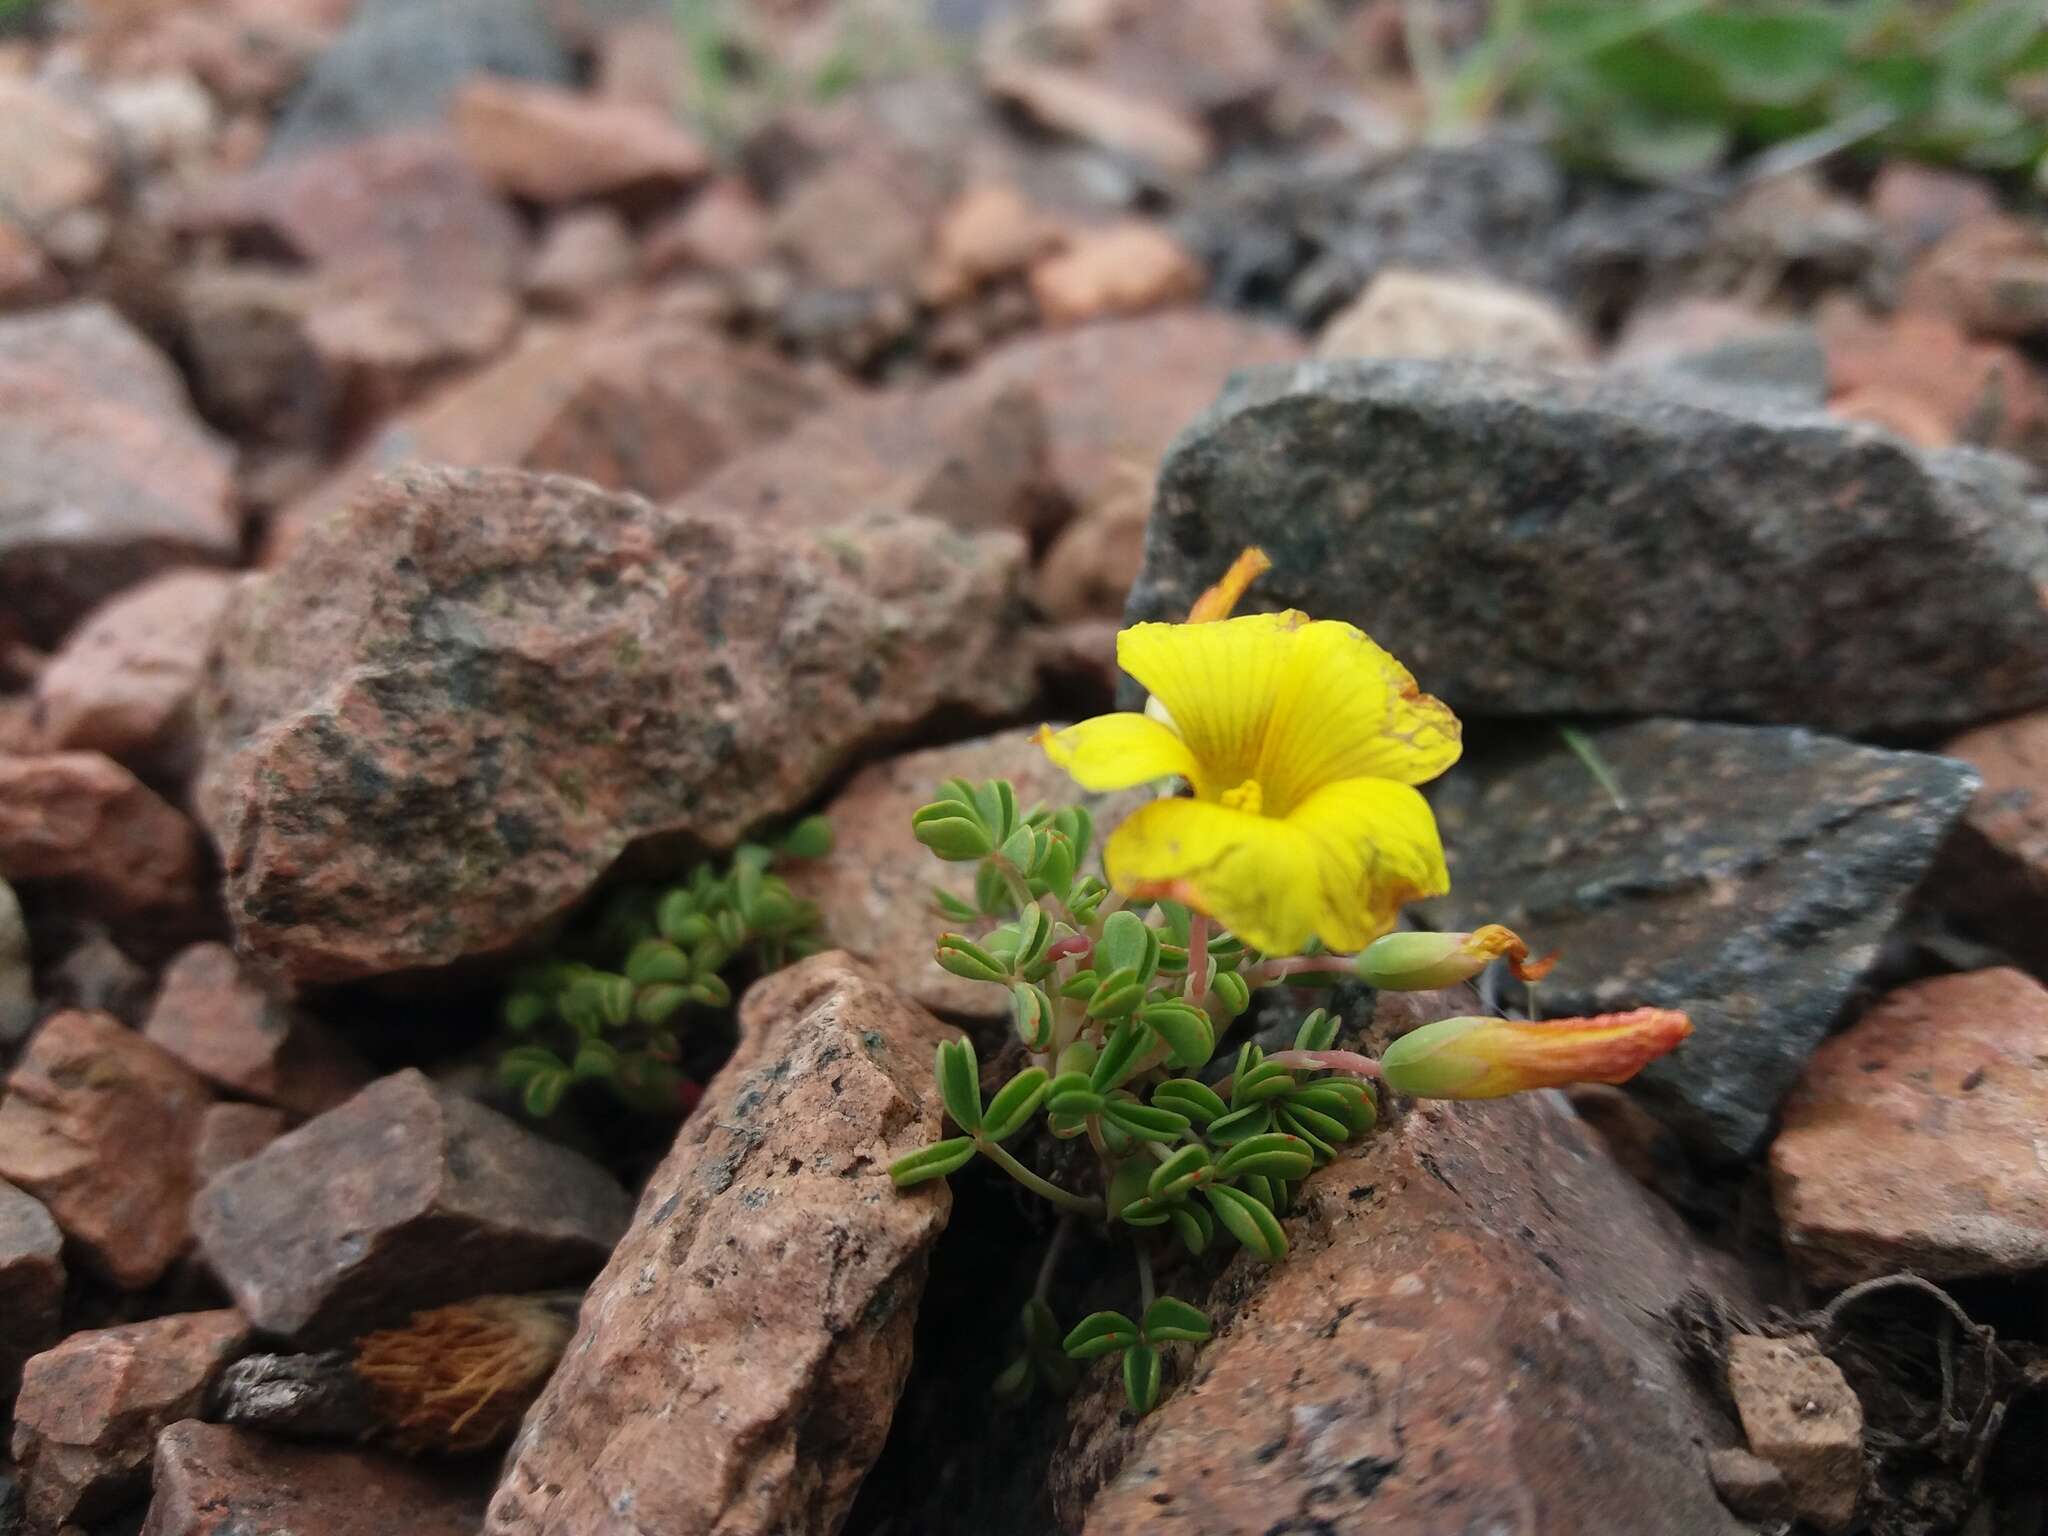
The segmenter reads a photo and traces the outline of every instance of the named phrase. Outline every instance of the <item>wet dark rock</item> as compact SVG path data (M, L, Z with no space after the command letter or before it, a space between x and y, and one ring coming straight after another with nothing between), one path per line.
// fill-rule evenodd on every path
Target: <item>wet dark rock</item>
M1241 377L1219 406L1179 440L1164 469L1143 572L1127 613L1132 620L1177 617L1245 544L1264 545L1277 567L1254 590L1260 604L1359 622L1461 713L1673 713L1812 725L1848 733L1903 732L1971 722L2048 701L2048 521L2030 505L2012 461L1963 450L1920 455L1882 432L1736 394L1471 363L1392 361L1307 365Z
M578 1281L601 1265L626 1220L630 1202L611 1176L587 1160L408 1069L383 1079L211 1180L193 1201L192 1223L208 1263L256 1326L268 1333L320 1344L405 1318L409 1313L488 1291L510 1292Z
M1454 931L1503 921L1541 951L1562 950L1561 964L1538 990L1542 1010L1551 1017L1657 1006L1686 1010L1696 1031L1680 1050L1652 1064L1630 1086L1689 1140L1714 1154L1738 1159L1754 1151L1809 1055L1872 975L1881 945L1975 790L1975 774L1952 759L1864 747L1798 730L1655 721L1594 732L1589 740L1627 800L1624 811L1549 727L1533 727L1522 750L1463 764L1444 780L1437 806L1452 870L1452 894L1425 907L1429 925Z
M541 0L364 0L345 31L321 54L278 121L268 148L273 158L392 127L442 117L462 83L479 73L567 83L572 66Z

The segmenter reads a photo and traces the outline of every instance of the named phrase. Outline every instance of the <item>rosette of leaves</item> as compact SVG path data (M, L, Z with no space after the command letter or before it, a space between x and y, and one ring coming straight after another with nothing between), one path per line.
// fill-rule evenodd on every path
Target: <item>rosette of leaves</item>
M547 1118L577 1084L596 1084L634 1110L678 1113L685 1079L678 1066L693 1011L726 1012L732 1005L732 973L765 974L824 948L817 908L798 898L774 870L780 860L820 858L831 849L831 829L824 817L802 820L774 843L744 843L722 864L702 863L677 885L624 887L605 901L589 924L566 939L553 956L516 973L501 1005L501 1024L513 1041L500 1056L499 1073L534 1118Z
M1207 1336L1207 1322L1186 1302L1151 1295L1149 1244L1156 1234L1198 1256L1224 1240L1274 1262L1286 1254L1280 1219L1302 1178L1376 1124L1377 1100L1363 1081L1266 1059L1255 1044L1239 1047L1227 1077L1203 1081L1221 1035L1249 1006L1254 986L1336 979L1290 969L1266 975L1257 953L1172 901L1139 910L1117 905L1102 880L1080 867L1093 850L1093 823L1082 807L1020 811L1011 784L951 781L912 818L915 836L943 859L978 864L972 903L940 892L940 911L976 934L950 930L939 937L935 959L952 974L1006 990L1013 1027L1031 1059L997 1091L984 1099L975 1047L964 1037L939 1046L934 1074L954 1134L900 1160L890 1170L899 1188L950 1175L980 1156L1069 1214L1128 1229L1138 1245L1142 1316L1099 1312L1061 1339L1061 1353L1077 1361L1120 1350L1125 1389L1133 1412L1146 1413L1159 1399L1161 1346ZM1101 1170L1098 1193L1063 1188L1031 1167L1011 1149L1035 1125L1055 1139L1087 1141ZM1024 1349L996 1384L1006 1396L1061 1381L1047 1342L1058 1335L1042 1278L1023 1319ZM1321 1052L1334 1045L1339 1021L1316 1009L1300 1025L1295 1049Z

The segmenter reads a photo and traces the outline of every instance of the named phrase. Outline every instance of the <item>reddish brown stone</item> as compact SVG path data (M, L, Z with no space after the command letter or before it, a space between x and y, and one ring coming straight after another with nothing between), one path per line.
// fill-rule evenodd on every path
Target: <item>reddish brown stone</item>
M1145 534L1150 512L1150 484L1137 482L1129 495L1100 504L1067 526L1046 553L1034 580L1037 606L1053 620L1072 620L1092 616L1118 618L1142 564Z
M1065 238L1055 224L1033 207L1011 183L990 181L971 186L949 208L935 231L932 251L920 279L920 295L929 304L953 304L989 281L1021 272Z
M997 776L1012 781L1022 807L1085 802L1103 819L1103 831L1143 800L1143 795L1088 796L1032 742L1033 730L1015 729L977 740L899 756L861 771L826 809L834 827L835 847L825 859L793 864L785 873L793 889L827 913L828 937L872 967L881 980L923 1006L950 1017L1006 1017L1010 1006L1005 989L967 981L939 968L932 957L935 937L952 923L937 914L930 896L935 887L972 901L974 865L942 863L911 835L910 817L946 779L957 776L976 782Z
M1189 175L1205 169L1215 150L1206 128L1170 103L1137 95L1078 70L1047 64L1005 62L992 71L987 82L991 91L1045 127L1077 137L1170 174Z
M271 994L243 971L230 948L218 943L202 943L185 950L164 972L161 988L145 1028L145 1036L217 1086L301 1116L316 1115L341 1103L369 1083L372 1074L353 1049L316 1020Z
M7 123L7 132L0 136L0 208L34 228L103 198L112 187L115 149L88 101L69 99L47 84L0 75L0 122Z
M746 272L765 258L772 238L768 214L743 181L727 177L712 182L679 211L655 225L642 244L641 267L648 276L660 276L681 268L724 273Z
M1046 418L1054 481L1076 508L1084 511L1108 502L1149 501L1151 482L1170 441L1212 403L1231 374L1241 369L1295 361L1304 354L1301 341L1287 332L1212 310L1190 310L1082 327L1070 332L1018 341L991 354L965 377L946 386L958 394L984 397L1023 386L1035 395Z
M69 752L0 758L0 875L17 884L45 883L60 893L125 921L153 916L187 921L197 900L202 858L198 833L191 823L123 767L96 753Z
M1907 307L1948 316L1976 335L2013 338L2034 334L2048 324L2048 239L2034 223L1994 213L1958 226L1927 253L1909 278L1904 298Z
M1634 1185L1554 1096L1535 1095L1486 1103L1420 1105L1308 1180L1286 1221L1291 1251L1270 1269L1241 1254L1204 1298L1218 1337L1172 1367L1168 1396L1151 1416L1132 1423L1110 1368L1098 1365L1071 1408L1068 1444L1054 1457L1054 1501L1065 1529L1105 1536L1152 1532L1207 1536L1299 1527L1405 1536L1498 1529L1526 1536L1576 1536L1589 1531L1656 1531L1662 1536L1735 1536L1744 1529L1720 1506L1706 1475L1706 1448L1729 1432L1686 1368L1666 1310L1692 1286L1719 1287L1718 1270L1669 1211Z
M508 465L575 476L663 500L681 494L726 459L781 435L820 405L824 392L773 353L728 342L691 317L635 307L578 326L535 331L505 359L464 379L384 430L354 461L286 512L269 554L279 558L305 529L341 510L376 475L413 461L481 468Z
M216 185L183 212L187 228L276 241L312 266L320 287L306 330L315 353L352 393L353 414L369 416L403 399L449 368L486 359L508 342L516 325L524 240L516 221L442 135L406 130L294 156Z
M52 301L62 294L63 285L42 250L30 233L4 213L0 213L0 311Z
M621 216L605 206L595 206L567 211L549 224L526 274L525 288L528 299L537 306L572 313L589 311L601 298L622 286L633 274L636 258L631 236Z
M1012 528L1027 532L1048 527L1061 508L1049 475L1046 424L1036 396L1021 385L996 393L965 392L943 386L854 397L814 415L783 438L734 460L693 491L683 505L762 527L821 530L855 515L881 510L923 514L967 533Z
M121 594L96 609L71 635L36 680L35 695L39 736L52 749L97 751L135 767L155 767L175 776L191 765L194 750L192 706L214 629L236 578L224 572L189 570L168 573Z
M1925 435L1927 418L1939 423L1943 444L1965 442L2001 448L2039 460L2048 453L2048 394L2019 350L2003 342L1971 340L1949 317L1910 310L1884 320L1866 317L1855 306L1835 305L1822 311L1822 335L1827 354L1831 403L1841 413L1906 428L1905 436Z
M237 1103L219 1103L209 1106L203 1116L193 1155L196 1184L202 1186L222 1171L255 1155L284 1133L290 1123L282 1111L260 1105Z
M385 1078L210 1180L192 1204L192 1224L209 1265L257 1328L308 1344L329 1343L480 1292L515 1292L577 1282L601 1265L626 1220L630 1202L614 1180L596 1165L409 1069Z
M1863 1417L1861 1404L1837 1365L1821 1353L1810 1334L1780 1339L1743 1334L1729 1340L1728 1386L1753 1454L1780 1470L1792 1514L1825 1532L1844 1532L1854 1523L1863 1472Z
M231 1310L170 1315L135 1324L79 1333L28 1362L16 1411L11 1452L21 1468L32 1529L52 1530L68 1521L97 1521L143 1494L156 1436L166 1425L199 1412L210 1385L247 1344L249 1329L241 1314Z
M1788 1253L1816 1285L1840 1285L1903 1269L1934 1277L2024 1273L2048 1267L2048 1173L2038 1152L2041 1127L2048 1122L2048 989L2017 970L2000 969L1934 978L1892 992L1848 1030L1822 1043L1783 1109L1782 1126L1770 1152L1772 1185Z
M771 245L813 283L824 288L910 290L946 199L920 160L876 146L840 154L800 182L776 209L771 222Z
M1943 754L1969 762L1982 776L1982 784L1934 874L1930 895L1948 910L1957 913L2028 966L2048 971L2048 711L1973 730L1945 744Z
M609 101L544 83L480 76L463 87L452 108L455 131L465 157L484 179L504 192L548 205L610 195L678 190L707 172L711 161L703 146L679 126L672 114L620 101Z
M1131 315L1190 301L1200 295L1207 277L1199 261L1166 230L1148 222L1131 220L1075 236L1061 253L1041 259L1029 272L1030 289L1048 325L1065 326L1104 318Z
M143 1289L155 1282L185 1245L194 1179L193 1150L209 1095L202 1083L175 1059L107 1015L65 1011L44 1023L7 1080L8 1095L0 1103L0 1175L38 1198L91 1266L125 1289Z
M311 272L265 265L216 265L208 262L180 274L175 287L181 334L192 368L196 394L210 418L259 443L324 452L335 428L343 381L331 370L311 334L312 318L324 301L323 281Z
M94 604L149 575L176 565L226 563L239 553L239 528L230 507L230 453L194 418L178 377L167 362L110 309L90 302L0 320L0 609L19 620L31 639L48 645Z
M226 856L229 907L245 949L298 984L451 963L525 943L583 897L629 846L651 838L726 845L767 819L794 811L861 752L943 712L999 716L1026 703L1032 679L1020 632L1023 543L1014 534L958 536L925 519L879 515L815 532L760 527L693 507L665 511L564 478L419 470L383 479L346 515L311 529L284 567L238 591L220 640L198 801Z
M899 1194L885 1172L890 1162L936 1137L940 1119L927 1064L943 1027L842 954L820 955L756 984L741 1005L741 1042L645 1191L632 1229L585 1300L578 1335L515 1442L485 1524L492 1536L591 1536L628 1530L717 1531L729 1536L824 1535L837 1530L882 1442L909 1366L913 1327L929 1252L947 1222L951 1195L942 1183Z
M1997 213L1998 199L1991 184L1979 176L1908 160L1889 160L1881 167L1870 189L1869 210L1882 228L1911 254L1916 255L1964 224Z
M32 1196L4 1181L0 1181L0 1405L12 1399L25 1361L55 1343L60 1334L65 1284L61 1233L45 1207Z
M278 1533L283 1536L475 1536L484 1499L463 1476L368 1452L294 1446L241 1430L186 1419L164 1430L156 1444L153 1499L140 1536L237 1536Z

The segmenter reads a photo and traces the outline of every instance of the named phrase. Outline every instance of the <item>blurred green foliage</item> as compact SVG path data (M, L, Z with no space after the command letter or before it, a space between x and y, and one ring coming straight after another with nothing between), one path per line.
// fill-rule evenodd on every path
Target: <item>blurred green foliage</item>
M2048 141L2048 25L2041 0L1556 0L1497 0L1476 43L1447 59L1431 44L1428 0L1408 0L1410 50L1431 103L1433 129L1442 134L1481 122L1503 106L1533 106L1550 121L1562 149L1577 160L1646 180L1672 180L1710 169L1737 151L1813 138L1816 146L1853 144L1996 172L2037 172Z

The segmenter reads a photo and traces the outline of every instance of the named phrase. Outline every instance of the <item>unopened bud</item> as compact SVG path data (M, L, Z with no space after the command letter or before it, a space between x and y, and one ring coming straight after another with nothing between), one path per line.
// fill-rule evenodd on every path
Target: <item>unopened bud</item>
M1417 1098L1479 1099L1578 1082L1620 1083L1677 1046L1693 1031L1684 1012L1644 1007L1627 1013L1534 1022L1482 1017L1453 1018L1425 1025L1393 1042L1379 1059L1385 1082L1391 1090Z
M1470 933L1392 932L1375 941L1356 958L1355 973L1377 988L1393 991L1436 990L1472 979L1494 960L1506 958L1514 975L1522 981L1538 981L1556 965L1555 955L1530 963L1528 946L1518 935L1501 925L1488 925Z

